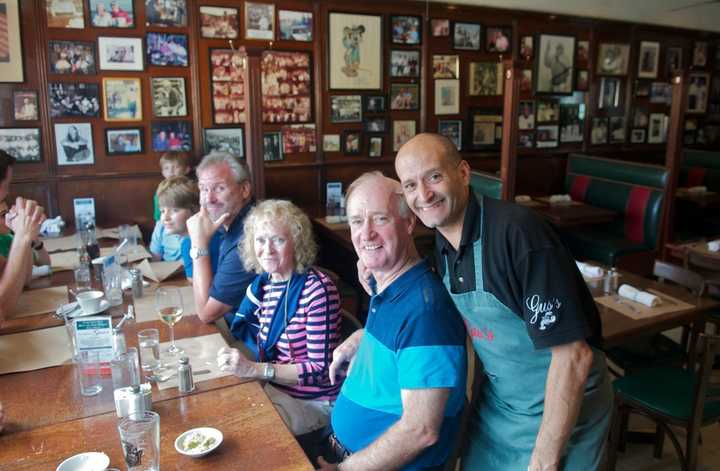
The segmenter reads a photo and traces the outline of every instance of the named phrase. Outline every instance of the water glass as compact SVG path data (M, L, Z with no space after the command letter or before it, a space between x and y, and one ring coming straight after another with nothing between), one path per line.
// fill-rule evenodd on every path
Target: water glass
M159 453L160 439L160 417L156 412L146 411L142 413L132 414L119 420L118 427L124 458L128 471L160 471L160 457Z
M62 311L67 335L72 358L73 362L76 362L78 354L77 349L76 341L74 324L73 323L73 319L68 317L69 311Z
M122 283L122 270L118 268L117 270L106 269L103 282L105 294L108 301L111 306L117 306L123 304Z
M74 278L75 280L76 292L78 292L92 289L91 278L91 274L89 266L81 266L74 270Z
M126 352L115 356L111 361L111 369L112 373L113 389L121 388L140 384L140 372L138 356L138 350L134 347L129 347Z
M84 396L93 396L99 394L102 390L101 378L100 374L101 367L100 352L90 350L79 352L77 359L77 369L79 373L80 393Z
M138 343L140 350L141 368L146 371L153 371L157 369L161 366L160 358L159 335L159 330L152 328L150 329L145 329L138 332Z

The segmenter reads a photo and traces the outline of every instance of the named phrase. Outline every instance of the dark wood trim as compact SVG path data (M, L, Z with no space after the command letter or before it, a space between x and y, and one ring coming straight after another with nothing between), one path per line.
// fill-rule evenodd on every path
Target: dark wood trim
M504 99L503 112L500 175L502 182L502 199L512 201L515 195L515 188L517 160L518 119L520 79L523 67L511 59L503 61Z

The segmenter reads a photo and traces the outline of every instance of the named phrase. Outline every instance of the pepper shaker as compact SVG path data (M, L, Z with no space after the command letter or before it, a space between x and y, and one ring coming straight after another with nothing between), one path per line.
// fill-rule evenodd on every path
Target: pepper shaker
M193 391L195 387L193 380L192 370L188 357L183 357L179 359L178 370L178 388L181 393L187 393Z

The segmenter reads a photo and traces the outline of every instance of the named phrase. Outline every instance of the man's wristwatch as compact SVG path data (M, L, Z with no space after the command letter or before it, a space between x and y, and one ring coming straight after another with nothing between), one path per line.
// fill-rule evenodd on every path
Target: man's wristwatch
M196 260L200 257L207 256L209 255L209 250L206 248L201 248L196 246L192 246L190 249L189 254L192 260Z
M275 377L275 369L272 363L265 363L264 366L263 374L263 378L261 379L268 381L272 381Z
M44 247L44 242L40 240L35 240L37 241L32 241L31 246L32 249L36 251L42 250Z

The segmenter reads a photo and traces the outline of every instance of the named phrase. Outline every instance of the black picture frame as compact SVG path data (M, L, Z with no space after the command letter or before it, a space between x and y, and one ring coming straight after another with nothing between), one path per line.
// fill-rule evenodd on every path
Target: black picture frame
M341 148L344 155L361 155L363 145L362 132L358 130L350 130L342 132L341 137Z
M533 81L533 88L535 95L573 95L575 88L575 63L577 38L572 35L548 34L541 33L536 36L535 44L536 46L534 66L532 75ZM551 51L554 55L555 62L549 63Z
M373 117L371 118L364 118L363 123L364 131L370 133L385 133L389 131L389 121L387 117Z
M372 114L383 113L387 111L387 97L384 95L364 95L363 98L363 113Z
M403 49L392 49L390 52L390 60L389 69L390 77L395 78L419 78L420 76L421 65L420 50ZM401 56L405 56L409 59L405 65L400 62ZM413 65L412 61L412 56L414 56L415 61Z
M368 152L368 156L373 158L382 157L384 152L385 135L372 134L368 136L368 141L367 146Z
M105 128L105 151L107 156L132 155L145 153L144 131L144 127L127 127L123 128ZM134 150L126 150L128 149L118 150L117 146L119 146L118 139L121 132L131 133L129 132L135 132L138 139L138 143ZM113 138L116 139L115 145L111 145ZM112 134L117 134L117 136L112 136Z
M330 123L358 123L362 122L362 96L357 94L350 95L330 95Z
M483 45L482 24L475 22L456 22L458 21L452 23L452 41L453 49L459 50L480 51ZM473 35L470 37L466 36L469 33ZM478 35L475 37L475 32Z
M277 161L284 160L282 137L282 133L278 131L279 132L265 132L263 135L263 151L264 161Z
M48 60L48 70L49 74L66 75L95 75L97 72L96 48L94 42L82 41L50 40L48 44L47 54ZM79 58L72 57L68 58L68 54L80 54L77 50L78 47L85 48L84 57L87 66L83 66Z
M393 44L412 45L421 45L422 41L422 17L413 15L390 15L390 31L391 41ZM407 29L413 27L416 29L415 33Z
M245 158L245 153L244 128L240 126L234 126L236 127L206 128L203 129L203 150L205 154L217 151L229 153L239 158Z
M512 53L513 46L512 27L506 26L488 26L485 30L485 48L486 52L496 54L508 54ZM502 44L498 44L499 39L498 34L505 38L506 42L505 50L498 47Z
M4 150L14 157L18 164L33 163L43 162L43 154L41 128L37 127L4 127L0 129L0 149ZM32 135L37 140L37 147L28 147L28 135ZM28 149L23 149L23 144Z
M192 150L192 125L191 121L151 121L152 152L165 152L169 151L188 152ZM175 133L177 144L170 142L170 132ZM160 132L165 132L167 137L165 139L168 141L166 145L160 137Z
M187 34L156 32L148 32L145 39L146 51L146 59L149 66L164 67L188 67L189 63L189 39ZM161 49L157 48L160 40L168 41L172 40L174 44L179 44L185 48L185 53L184 58L181 54L173 52L171 56L163 55Z
M420 109L420 89L418 84L410 83L390 83L390 109L393 111L416 111Z
M468 109L468 114L466 134L467 138L464 139L463 146L465 150L496 150L500 148L502 133L502 118L503 114L502 109L490 107L472 108Z

